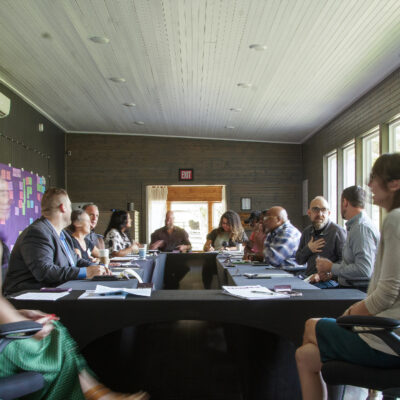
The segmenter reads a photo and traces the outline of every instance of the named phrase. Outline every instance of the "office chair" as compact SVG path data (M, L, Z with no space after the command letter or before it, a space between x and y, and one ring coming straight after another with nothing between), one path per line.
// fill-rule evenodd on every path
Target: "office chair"
M40 390L44 385L44 378L40 373L34 372L22 372L8 377L0 378L0 400L12 400ZM18 322L0 325L0 354L10 342L14 340L19 340L29 338L42 329L42 325L33 321L22 321Z
M376 367L367 367L358 365L343 361L331 360L324 363L322 369L322 375L325 382L329 385L348 385L355 386L382 391L384 400L388 400L400 398L400 367L396 368L389 368L385 369ZM368 328L368 332L373 334L381 339L396 353L400 356L400 337L393 332L393 330L400 328L400 321L389 318L385 318L372 316L343 316L336 320L337 324L347 329L359 332L360 328Z
M346 281L349 285L350 289L351 288L357 289L365 293L367 292L370 280L370 278L368 277L357 277L359 278L347 279L346 280Z

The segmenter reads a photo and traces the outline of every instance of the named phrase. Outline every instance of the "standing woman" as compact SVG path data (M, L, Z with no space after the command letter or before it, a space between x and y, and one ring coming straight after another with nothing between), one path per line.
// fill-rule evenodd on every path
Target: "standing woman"
M373 195L373 202L388 212L383 224L382 233L374 270L365 299L354 304L345 311L343 315L370 315L400 319L400 270L399 266L400 252L400 153L383 154L373 165L368 185ZM327 318L311 319L306 322L303 344L296 352L296 359L301 385L303 400L318 400L327 398L326 385L321 376L322 363L329 360L341 360L365 366L380 367L387 368L400 366L400 357L388 346L376 336L369 334L358 334L347 330L335 324L335 319ZM400 329L395 332L400 335Z
M105 248L110 250L110 256L115 257L122 257L137 251L139 246L136 242L132 242L127 233L127 232L132 225L132 220L129 213L123 210L115 210L112 215L108 226L105 232L104 236Z
M241 221L239 215L235 211L229 210L224 213L221 217L219 227L211 231L207 236L207 240L204 246L204 251L212 251L222 249L235 250L238 243L242 243L247 242L248 238L242 226Z

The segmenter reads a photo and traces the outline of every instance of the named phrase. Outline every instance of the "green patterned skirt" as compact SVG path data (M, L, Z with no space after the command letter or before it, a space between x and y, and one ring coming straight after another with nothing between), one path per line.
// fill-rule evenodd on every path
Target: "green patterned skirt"
M47 337L42 340L31 339L16 340L12 341L0 354L0 377L6 377L22 371L35 371L43 374L45 381L45 387L40 391L28 396L23 399L32 399L36 400L41 399L58 400L63 399L80 400L85 398L81 389L78 374L84 369L89 371L85 360L79 353L76 342L70 336L66 328L57 322L54 322L55 328Z

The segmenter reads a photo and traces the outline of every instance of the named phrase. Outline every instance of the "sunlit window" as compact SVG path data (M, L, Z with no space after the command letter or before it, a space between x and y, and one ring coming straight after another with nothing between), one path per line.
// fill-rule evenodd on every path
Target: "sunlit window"
M356 180L355 169L355 146L354 141L347 145L343 149L343 189L347 188L347 187L355 185Z
M389 151L392 152L400 152L400 120L398 120L389 125Z
M325 156L326 164L325 190L326 197L330 205L331 213L331 217L332 221L337 222L337 155L336 151L333 153L331 153Z
M379 207L372 204L372 197L368 188L367 185L372 166L375 161L380 155L380 146L379 133L380 132L376 131L362 138L363 158L363 177L364 187L369 195L367 198L366 211L369 216L377 227L379 227Z

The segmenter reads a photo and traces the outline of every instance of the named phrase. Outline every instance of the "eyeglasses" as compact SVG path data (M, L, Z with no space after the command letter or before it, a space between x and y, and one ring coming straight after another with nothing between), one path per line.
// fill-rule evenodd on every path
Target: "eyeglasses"
M313 213L317 214L321 212L323 214L325 214L330 210L326 208L312 207L311 210Z

